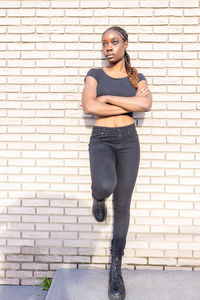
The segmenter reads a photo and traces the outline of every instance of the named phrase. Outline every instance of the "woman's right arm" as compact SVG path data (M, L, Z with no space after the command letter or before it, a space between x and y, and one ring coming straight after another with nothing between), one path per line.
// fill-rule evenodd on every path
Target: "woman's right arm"
M98 116L107 116L118 115L129 112L131 111L127 110L115 105L112 105L100 102L101 101L96 100L97 96L96 89L97 91L97 81L91 76L87 76L86 78L84 87L82 93L82 103L83 109L86 114L90 114Z

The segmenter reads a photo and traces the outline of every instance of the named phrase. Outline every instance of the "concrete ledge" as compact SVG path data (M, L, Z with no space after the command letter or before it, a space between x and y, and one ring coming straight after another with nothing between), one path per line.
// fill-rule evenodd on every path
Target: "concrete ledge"
M122 269L122 274L124 279L126 290L126 300L200 300L200 271L168 271L146 270L132 270ZM99 269L58 269L56 272L50 288L45 300L104 300L108 299L108 282L109 270Z
M35 286L26 286L4 285L0 285L0 299L3 300L13 300L11 299L18 300L44 300L46 299L47 291L43 291L42 288L43 287Z

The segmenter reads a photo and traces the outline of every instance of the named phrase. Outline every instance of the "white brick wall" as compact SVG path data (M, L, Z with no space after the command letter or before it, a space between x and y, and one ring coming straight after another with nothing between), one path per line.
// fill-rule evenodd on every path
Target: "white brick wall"
M84 77L89 68L106 64L101 59L101 45L100 41L102 32L111 25L123 26L129 34L129 52L133 65L146 76L153 95L152 111L145 114L136 113L141 149L141 160L139 173L131 205L131 218L123 264L125 268L146 269L174 269L199 270L200 266L199 248L200 216L200 137L199 70L200 30L199 23L200 9L198 0L139 0L122 0L24 1L15 1L0 1L0 69L0 261L0 284L39 284L43 276L53 277L56 268L107 268L112 227L112 205L111 198L107 199L108 217L104 224L98 224L94 219L91 212L92 201L90 188L91 184L88 155L88 142L94 119L82 112L79 108Z

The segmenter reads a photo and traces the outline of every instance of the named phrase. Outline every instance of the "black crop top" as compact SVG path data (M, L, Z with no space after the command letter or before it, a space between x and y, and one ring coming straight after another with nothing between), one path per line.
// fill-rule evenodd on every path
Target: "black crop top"
M129 80L128 76L121 78L115 78L111 77L105 73L105 71L101 68L91 68L87 73L84 79L84 83L85 81L87 76L91 76L96 79L97 83L98 83L97 90L97 97L104 95L111 95L116 96L131 97L135 96L136 92L136 90L133 86ZM144 80L148 81L142 73L138 73L139 77L139 81ZM133 116L133 112L128 112L130 113L123 113L126 115Z

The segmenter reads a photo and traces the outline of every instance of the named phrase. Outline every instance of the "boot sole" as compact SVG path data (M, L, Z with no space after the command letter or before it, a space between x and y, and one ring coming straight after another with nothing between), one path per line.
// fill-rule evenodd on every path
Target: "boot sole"
M108 290L108 294L109 300L124 300L126 295L126 293L119 295L114 295L109 291L111 290Z

